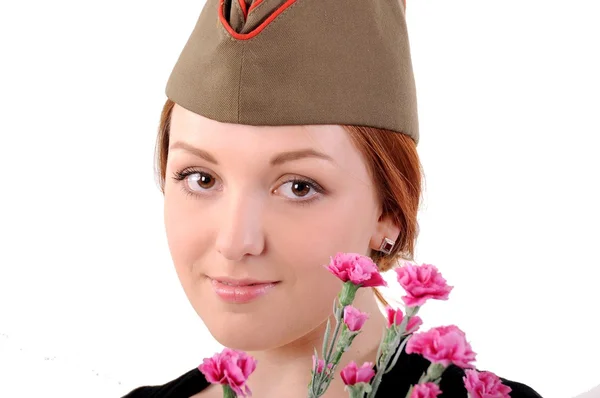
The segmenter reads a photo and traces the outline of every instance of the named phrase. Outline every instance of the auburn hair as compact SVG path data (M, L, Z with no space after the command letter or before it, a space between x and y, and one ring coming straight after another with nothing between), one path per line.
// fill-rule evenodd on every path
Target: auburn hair
M392 268L401 260L413 261L416 241L419 231L417 217L422 198L422 185L423 173L415 142L407 135L384 129L362 126L342 125L349 135L353 143L362 155L373 180L377 195L381 203L382 217L390 217L400 229L400 234L390 254L373 250L368 254L383 272ZM164 192L168 154L170 125L172 112L175 103L168 98L162 108L155 150L155 170L161 192ZM372 289L384 306L388 304L377 289Z

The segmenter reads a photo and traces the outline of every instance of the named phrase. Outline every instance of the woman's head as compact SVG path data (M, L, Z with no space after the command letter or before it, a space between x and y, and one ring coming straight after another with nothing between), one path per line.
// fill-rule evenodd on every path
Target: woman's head
M355 252L371 256L384 271L400 257L411 258L417 233L416 217L421 193L421 172L414 142L405 135L371 128L330 125L288 126L252 126L217 122L189 111L168 100L163 110L157 145L158 170L161 189L165 195L164 215L168 243L177 273L188 299L215 338L223 345L248 351L274 348L294 341L309 333L329 316L333 299L340 289L340 283L322 267L336 252ZM247 302L231 302L215 292L214 279L251 280L276 283L267 293ZM391 253L385 257L377 251L384 237L397 241Z

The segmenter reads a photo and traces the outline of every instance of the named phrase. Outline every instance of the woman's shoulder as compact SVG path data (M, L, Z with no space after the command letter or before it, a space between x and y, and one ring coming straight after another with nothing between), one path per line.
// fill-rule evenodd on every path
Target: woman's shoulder
M200 392L209 386L209 384L197 367L182 375L162 385L146 386L139 387L133 390L121 398L188 398Z
M395 366L389 374L397 373L389 379L397 381L403 380L406 385L398 386L407 391L410 385L417 383L422 374L426 371L430 364L428 360L421 356L416 354L408 354L404 353L400 356L404 358L400 366ZM455 365L451 365L443 372L439 387L442 393L438 398L452 398L467 397L467 392L464 384L465 370ZM511 388L510 398L543 398L531 387L522 383L504 378L498 374L503 384ZM485 369L476 369L480 371Z
M463 378L465 375L464 369L454 365L452 365L447 368L442 377L442 381L440 383L440 388L442 392L446 391L451 392L462 393L466 398L466 390ZM498 375L503 384L511 388L510 397L513 398L542 398L541 395L528 385L515 381L504 378L500 375ZM440 398L445 397L454 397L454 394L446 395L442 394ZM476 369L482 372L483 369Z
M407 392L411 385L416 384L421 376L429 366L430 362L422 356L415 354L407 354L403 352L400 356L398 363L390 372L384 375L381 386L377 394L378 397L385 398L397 397L399 392ZM121 398L188 398L206 389L210 385L197 367L163 385L138 387ZM437 398L467 398L467 393L463 379L465 372L462 368L451 364L444 372L440 383L441 395ZM525 384L503 378L499 375L503 383L511 388L510 398L543 398L534 389Z

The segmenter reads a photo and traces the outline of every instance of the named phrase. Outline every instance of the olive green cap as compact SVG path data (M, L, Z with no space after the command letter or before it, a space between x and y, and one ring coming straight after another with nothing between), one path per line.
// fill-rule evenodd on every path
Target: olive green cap
M173 69L166 87L167 97L190 111L220 122L254 125L344 124L382 128L409 135L417 144L419 138L416 91L405 14L405 5L399 0L207 0L198 20Z

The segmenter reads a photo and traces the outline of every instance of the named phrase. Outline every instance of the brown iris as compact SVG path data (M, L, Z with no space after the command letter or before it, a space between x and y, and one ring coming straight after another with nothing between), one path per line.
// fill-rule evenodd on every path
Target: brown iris
M197 182L200 187L204 189L208 189L215 185L215 179L211 176L207 174L201 173L196 175L193 179L193 180Z
M292 188L293 193L296 195L301 197L306 195L309 193L311 188L309 184L302 182L294 182Z

